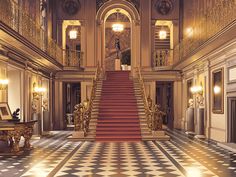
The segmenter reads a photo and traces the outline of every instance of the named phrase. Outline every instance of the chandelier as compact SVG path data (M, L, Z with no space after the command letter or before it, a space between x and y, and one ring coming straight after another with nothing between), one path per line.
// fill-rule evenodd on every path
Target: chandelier
M112 30L115 32L122 32L124 29L124 25L119 23L116 23L112 25Z
M124 25L119 22L119 9L117 9L116 12L117 12L116 15L116 20L117 22L112 25L112 30L115 32L122 32L124 29Z
M167 32L164 30L160 30L159 33L159 38L162 39L166 39L167 37Z
M77 30L73 29L70 31L69 32L69 38L72 39L76 39L77 37Z

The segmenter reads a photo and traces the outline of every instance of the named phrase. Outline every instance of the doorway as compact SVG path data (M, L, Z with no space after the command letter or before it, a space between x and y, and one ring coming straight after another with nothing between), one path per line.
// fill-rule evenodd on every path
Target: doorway
M228 142L232 143L236 143L236 97L232 97L228 98Z
M64 108L64 114L66 125L67 128L74 127L74 122L73 113L75 105L82 103L81 102L81 83L79 82L75 82L77 83L64 83L64 102L63 100Z
M97 42L97 49L96 58L98 58L99 62L104 69L105 71L106 69L106 60L105 62L106 54L106 36L105 38L106 32L107 18L111 15L117 13L117 9L126 19L128 17L129 21L125 22L129 25L130 31L130 57L131 55L130 63L131 75L134 75L136 71L134 68L139 67L141 62L140 57L141 53L140 52L140 16L138 11L130 2L126 1L107 1L98 9L96 18L97 22ZM113 45L114 47L114 43L113 41Z
M174 123L173 116L173 82L169 81L160 81L156 82L156 104L159 104L161 107L161 111L164 111L166 114L167 115L163 117L163 124L167 126L168 128L172 129L173 127L173 121Z
M121 9L117 8L118 9L113 9L112 13L106 18L105 25L105 69L108 71L117 70L121 69L122 70L131 70L131 23L129 18ZM120 67L116 67L118 61Z

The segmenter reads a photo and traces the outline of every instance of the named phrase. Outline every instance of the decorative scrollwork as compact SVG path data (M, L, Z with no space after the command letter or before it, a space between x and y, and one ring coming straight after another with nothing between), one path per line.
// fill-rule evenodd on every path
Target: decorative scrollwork
M20 149L20 147L19 143L22 135L24 138L24 150L30 150L31 148L30 140L33 134L33 127L36 121L30 121L28 122L24 122L18 123L18 122L10 124L9 123L9 128L8 126L4 126L4 130L1 130L0 128L0 140L7 141L9 144L10 149L11 147L11 152L14 153L19 153Z
M91 114L93 109L93 102L95 97L97 86L97 81L99 80L101 72L99 64L98 65L95 73L95 77L92 80L92 87L90 95L90 99L87 98L85 101L75 106L73 114L74 116L75 131L80 131L84 133L84 136L86 136L89 130L89 126L91 118Z

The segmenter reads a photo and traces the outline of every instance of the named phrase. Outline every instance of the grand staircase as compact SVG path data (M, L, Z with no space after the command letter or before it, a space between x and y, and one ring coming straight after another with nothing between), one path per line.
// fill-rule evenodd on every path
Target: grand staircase
M106 78L103 80L99 80L97 84L96 95L94 100L94 104L91 116L89 130L88 134L84 140L99 141L129 141L152 140L167 140L170 138L163 133L157 137L154 137L151 131L147 126L147 122L145 113L144 104L141 93L140 84L137 78L131 78L128 71L111 71L106 73Z
M103 81L100 101L98 115L96 130L96 140L99 141L139 141L142 139L138 112L137 101L135 95L133 83L129 78L129 71L111 71L107 73L107 78Z

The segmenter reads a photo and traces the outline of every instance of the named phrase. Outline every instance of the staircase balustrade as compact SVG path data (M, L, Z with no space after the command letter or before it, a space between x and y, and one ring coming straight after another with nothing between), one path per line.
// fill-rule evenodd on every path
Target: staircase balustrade
M154 67L158 67L169 66L173 64L173 50L167 49L162 49L158 50L155 50L153 53L153 65Z
M0 23L2 22L9 27L25 38L53 58L62 64L63 60L63 52L62 50L55 41L48 36L47 37L47 33L42 25L42 24L37 23L35 19L33 19L29 13L24 8L14 1L10 0L0 0Z
M89 125L91 118L91 114L93 109L94 101L95 96L97 87L97 81L99 80L101 73L101 68L98 63L97 68L95 73L95 77L92 80L92 86L89 100L88 97L86 100L79 104L75 105L75 109L73 113L74 117L74 119L75 129L74 127L75 132L80 132L82 137L86 136L89 130Z
M141 91L141 95L143 99L144 106L147 123L147 125L150 131L157 131L162 130L163 118L164 115L166 115L164 112L160 111L160 105L155 104L154 105L152 100L149 95L147 98L146 93L144 83L141 73L140 68L138 68L138 79Z

